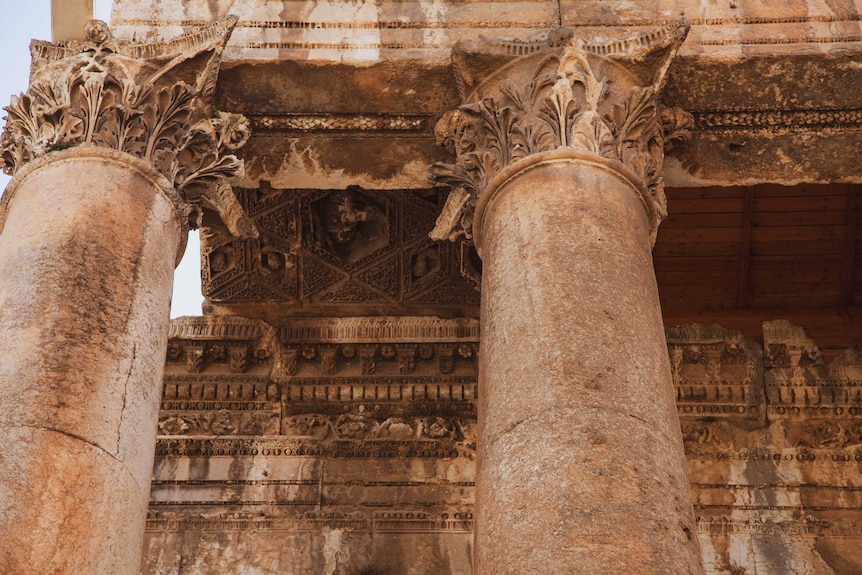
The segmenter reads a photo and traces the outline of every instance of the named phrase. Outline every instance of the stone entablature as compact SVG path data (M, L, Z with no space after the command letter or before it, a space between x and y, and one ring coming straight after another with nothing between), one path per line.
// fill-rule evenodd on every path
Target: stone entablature
M234 568L261 564L259 556L276 557L301 569L313 571L339 549L343 558L332 564L344 569L363 562L378 564L388 555L392 573L458 572L426 555L436 548L459 557L462 573L469 573L475 462L475 416L478 334L476 321L406 318L297 319L274 328L262 322L229 317L175 319L167 364L147 539L149 550L145 574L165 569L188 553L175 545L179 537L203 556ZM707 574L753 573L753 560L769 575L786 575L785 559L795 566L836 565L838 555L853 564L862 528L857 516L862 481L857 470L862 457L862 398L858 394L862 363L858 350L851 349L826 364L815 344L798 328L782 321L764 324L765 355L758 344L717 326L680 326L667 329L669 355L689 467L689 475ZM249 353L245 371L234 371L228 350L240 344ZM277 357L296 347L295 373L277 369ZM414 566L400 553L401 545L417 547L423 559ZM190 368L184 349L202 349L204 362ZM362 374L362 355L372 349L377 371ZM452 349L452 371L441 370L441 359ZM403 372L405 351L413 360L413 371ZM224 533L229 544L216 543L215 532ZM286 535L293 544L278 543Z
M667 186L748 185L765 182L862 182L857 165L843 161L844 151L858 146L861 104L855 72L861 43L858 7L839 8L798 0L777 9L768 3L681 4L582 2L369 2L345 3L265 2L249 1L226 3L196 1L169 5L151 0L117 0L113 21L121 38L176 37L190 26L232 13L240 18L225 55L229 67L221 71L220 108L248 115L258 136L244 156L259 158L249 165L245 186L254 187L264 180L276 188L305 187L341 188L357 184L370 189L413 189L426 187L425 165L446 159L430 140L439 115L460 104L448 62L452 45L481 36L494 40L537 39L547 30L567 26L590 43L647 32L685 15L693 28L668 74L664 104L684 109L695 117L692 141L674 150L663 168ZM375 161L355 163L358 142ZM393 146L398 148L398 162L389 160Z
M667 328L666 333L674 385L677 393L678 414L684 423L690 418L716 417L721 418L741 418L763 423L765 417L763 362L761 347L744 338L741 333L723 329L718 326L705 326L697 324Z
M233 13L241 18L226 55L229 61L262 61L282 58L363 64L384 59L447 60L451 44L482 34L490 38L525 37L537 31L558 26L577 28L579 36L595 39L642 31L684 15L692 21L692 38L681 55L718 58L781 53L828 53L836 49L852 49L861 43L859 9L800 0L783 5L779 11L767 2L702 3L691 0L676 2L617 3L612 8L604 1L491 1L467 2L414 0L394 2L354 1L348 9L336 2L283 1L276 4L260 2L188 2L168 6L153 0L116 0L113 22L123 36L175 35L187 29Z
M171 328L148 527L146 573L173 569L186 550L174 546L181 538L196 548L196 559L216 562L227 570L270 567L272 559L296 572L343 572L386 561L428 574L450 566L455 571L469 572L472 520L478 321L416 317L300 318L272 327L260 321L229 317L175 319ZM243 349L247 361L240 371L229 350Z

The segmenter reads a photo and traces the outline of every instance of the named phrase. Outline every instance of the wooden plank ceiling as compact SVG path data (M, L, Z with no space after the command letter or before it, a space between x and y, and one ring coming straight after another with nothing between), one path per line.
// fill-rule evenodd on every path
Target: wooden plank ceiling
M655 269L666 323L718 323L728 328L741 330L749 337L759 340L762 320L784 318L803 326L816 343L828 350L862 345L862 228L860 185L802 185L796 186L760 185L749 187L715 188L676 188L667 190L669 216L660 228L654 252Z

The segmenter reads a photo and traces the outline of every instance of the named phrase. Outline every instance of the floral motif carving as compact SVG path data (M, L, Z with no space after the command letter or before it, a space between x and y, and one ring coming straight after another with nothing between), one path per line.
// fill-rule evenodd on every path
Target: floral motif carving
M469 443L475 441L469 422L441 417L390 417L375 419L362 415L346 414L336 417L323 414L309 413L295 415L285 418L282 434L291 437L306 437L321 440L342 440L346 439L377 440L399 440L422 439L449 440L461 443ZM173 418L165 420L167 425L176 430L175 435L189 434L190 424L183 426Z
M242 147L250 136L250 123L241 115L212 111L212 99L222 51L237 20L233 17L170 42L145 45L115 43L105 22L92 20L86 27L86 41L57 44L34 42L31 48L33 61L29 91L12 98L0 144L0 166L10 176L30 161L56 151L72 147L97 146L118 150L147 161L174 186L186 202L191 226L200 225L202 207L216 211L234 236L253 236L257 234L223 178L242 175L243 162L230 152Z
M799 426L788 425L788 436L792 445L820 449L831 449L857 447L862 446L862 420L854 416L844 417L840 419L825 419L817 418L805 419Z
M185 412L177 414L163 414L160 418L158 426L160 435L257 435L278 433L278 413L269 411L236 412L236 411L221 410L206 412Z
M482 40L479 47L458 45L452 55L465 103L442 117L435 129L438 143L457 156L454 164L435 163L429 170L430 180L450 185L454 190L433 233L436 239L454 239L461 235L472 236L472 213L477 201L496 174L526 157L567 147L621 163L634 172L647 189L656 227L667 213L662 181L662 166L667 127L669 139L681 139L692 124L685 112L662 112L658 98L666 68L687 33L688 23L682 20L643 36L644 42L619 42L620 53L600 51L576 38L571 30L561 29L550 32L544 46L537 42L521 52L528 55L507 59L494 74L465 94L478 72L469 69L469 59L487 57L500 49L492 41ZM653 70L644 64L649 59Z

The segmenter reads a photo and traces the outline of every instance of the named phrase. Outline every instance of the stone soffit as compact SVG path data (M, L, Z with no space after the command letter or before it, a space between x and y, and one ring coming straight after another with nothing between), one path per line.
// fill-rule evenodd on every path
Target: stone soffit
M805 1L787 2L778 10L768 2L710 5L695 3L520 2L515 0L471 2L331 2L269 1L161 3L154 0L115 0L112 20L117 37L139 41L175 37L193 26L232 14L240 18L225 52L216 95L217 109L244 114L250 121L253 136L239 154L247 166L244 178L233 182L236 197L260 230L260 237L236 242L207 224L202 247L203 286L211 313L248 315L279 323L293 316L413 315L476 316L481 264L469 245L427 241L427 234L448 193L427 180L427 166L453 159L435 140L434 127L441 115L462 103L449 57L455 42L482 37L509 40L514 51L563 24L588 42L599 43L632 37L685 15L692 29L668 73L661 104L690 113L693 124L690 139L665 153L664 186L695 197L703 187L862 183L862 164L849 159L862 134L862 92L858 91L862 40L858 8L839 10ZM329 219L343 207L355 221Z

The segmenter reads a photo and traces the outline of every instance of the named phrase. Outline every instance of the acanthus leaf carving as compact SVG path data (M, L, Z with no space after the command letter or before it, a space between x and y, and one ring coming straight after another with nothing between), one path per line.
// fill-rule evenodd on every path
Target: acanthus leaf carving
M212 111L214 86L222 51L238 19L232 17L169 42L142 45L115 43L105 22L93 20L86 25L87 41L56 44L35 41L30 48L33 60L29 90L12 98L0 144L0 163L5 174L12 175L29 162L53 152L73 147L96 146L118 150L149 162L185 199L191 227L199 225L201 208L214 209L236 236L256 236L256 232L230 189L226 194L224 179L243 175L243 162L231 153L246 143L250 134L249 121L239 114Z
M673 114L660 110L658 97L667 67L688 32L688 23L682 20L643 36L642 40L616 42L611 47L587 45L565 29L550 32L544 45L529 42L529 50L521 50L492 73L468 69L471 56L498 53L510 43L485 40L457 45L452 55L465 104L443 115L434 130L438 143L456 156L454 164L436 163L429 168L429 180L453 187L453 193L431 237L454 240L461 235L472 237L472 213L480 196L494 177L504 169L529 156L566 148L592 154L602 159L618 162L630 170L644 188L654 233L666 213L666 201L663 190L662 169L665 141L684 139L687 125L685 112ZM449 213L459 206L465 217L458 218Z

